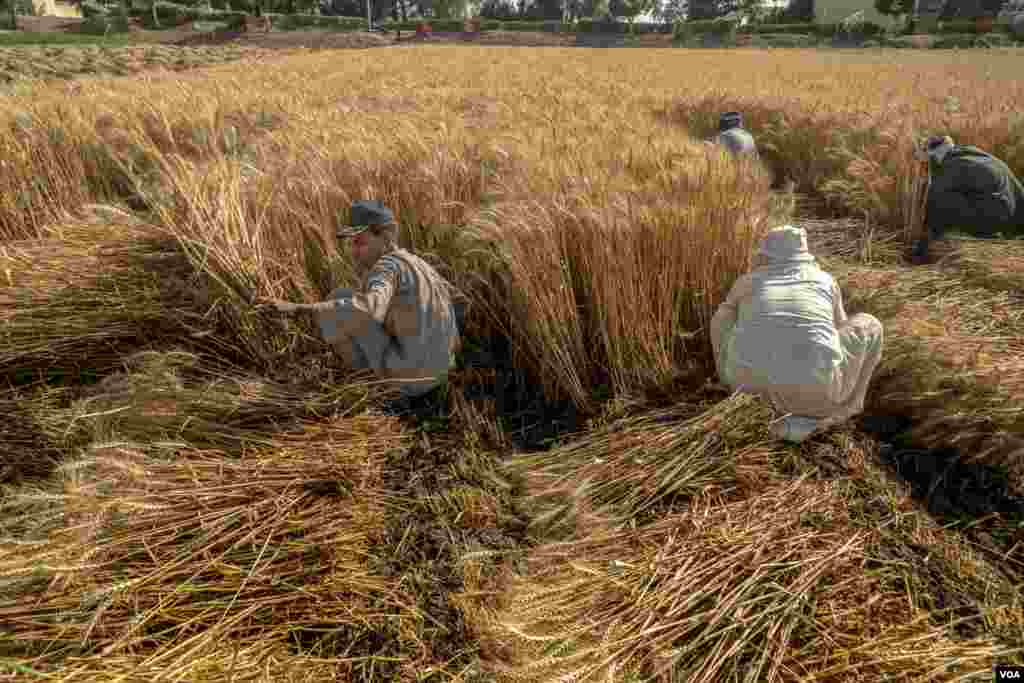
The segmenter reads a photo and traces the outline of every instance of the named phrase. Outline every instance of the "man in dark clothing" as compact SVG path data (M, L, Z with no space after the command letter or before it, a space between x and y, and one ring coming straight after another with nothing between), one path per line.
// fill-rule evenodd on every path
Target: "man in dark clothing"
M924 151L929 164L931 177L926 204L926 235L913 246L912 259L914 263L926 262L931 241L943 239L950 230L960 230L975 237L992 238L1001 236L1007 238L1024 237L1024 187L1004 162L981 150L971 146L956 145L949 136L935 136L926 141Z
M719 134L717 138L717 143L725 147L735 156L749 156L758 159L758 153L753 136L743 128L742 115L738 112L725 112L720 115L719 124Z

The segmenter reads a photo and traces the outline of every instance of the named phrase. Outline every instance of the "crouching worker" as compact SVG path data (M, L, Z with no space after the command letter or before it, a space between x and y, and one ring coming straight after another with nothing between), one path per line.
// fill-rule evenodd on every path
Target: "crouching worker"
M820 269L808 251L805 230L786 226L769 231L762 243L752 271L739 279L712 319L710 332L716 364L722 382L735 390L762 395L787 417L771 425L773 437L799 443L815 432L830 427L863 411L869 381L881 358L884 332L878 319L863 313L847 319L839 288L832 276Z
M311 304L272 303L280 312L311 311L315 314L322 336L353 370L371 370L399 390L401 397L395 406L407 407L410 399L424 395L445 383L461 342L452 301L450 285L423 259L397 246L398 226L391 211L378 202L358 201L351 206L351 226L337 229L339 239L351 238L352 254L362 282L358 290L340 288L331 293L329 301Z
M913 263L920 264L927 260L931 241L943 239L949 231L960 231L973 237L992 238L1002 234L1005 238L1024 237L1024 187L1004 162L975 147L956 145L949 136L935 136L928 139L919 153L921 160L928 160L931 178L926 203L926 236L914 245L911 257Z
M744 156L756 159L759 157L753 135L743 128L742 116L740 112L725 112L720 115L719 122L719 134L716 140L717 144L727 149L732 155L737 157Z

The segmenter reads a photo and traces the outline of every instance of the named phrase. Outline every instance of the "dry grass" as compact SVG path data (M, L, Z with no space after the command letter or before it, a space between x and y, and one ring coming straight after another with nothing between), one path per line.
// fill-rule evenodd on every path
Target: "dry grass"
M125 360L126 372L109 375L98 384L83 391L83 397L65 409L48 412L40 422L45 433L68 449L84 443L120 440L154 439L163 442L183 441L193 445L238 451L254 444L266 444L285 437L304 421L328 418L349 413L366 403L367 388L358 384L335 381L328 368L315 382L293 374L289 380L275 380L235 368L210 366L192 354L184 352L142 352Z
M4 623L17 632L19 647L36 653L35 667L77 655L133 659L143 649L154 653L141 662L143 670L159 665L179 677L228 639L234 647L267 649L316 634L302 631L335 622L382 633L392 627L398 635L409 628L387 612L405 607L394 588L367 569L368 537L383 521L380 475L372 452L389 444L376 442L367 447L344 437L351 430L342 425L340 430L320 428L289 444L233 462L214 452L177 450L176 460L148 456L128 445L95 445L86 456L62 467L63 489L52 503L63 507L63 523L40 542L23 542L0 557L0 572L10 597L0 608ZM345 659L350 666L367 667L373 652L308 652L311 657ZM81 665L66 661L62 676L97 666L87 658Z
M79 79L85 77L131 76L148 71L167 71L173 73L237 61L255 61L268 58L273 52L267 49L235 45L185 47L159 45L115 46L46 46L0 47L0 88L24 89L39 81Z
M908 270L851 268L838 274L852 309L872 312L882 319L887 331L887 348L876 377L872 401L875 411L910 414L917 420L915 436L921 444L932 447L944 444L959 446L972 459L1008 468L1014 488L1024 493L1024 405L1017 399L1024 391L1024 366L1020 362L1022 347L1020 333L1024 320L1021 297L1004 290L1004 279L993 289L978 285L992 282L991 263L979 275L968 259L965 273L939 266ZM1011 261L1020 247L1003 244L1003 258ZM1014 270L1006 270L1001 278L1014 278Z
M204 330L198 313L189 316L190 300L189 273L170 240L138 224L117 222L66 224L54 229L47 239L13 242L0 246L0 261L6 285L0 290L0 319L3 323L0 368L5 375L30 374L34 371L72 372L85 367L101 375L121 366L121 354L169 334L184 337Z
M993 547L972 548L969 534L941 528L880 464L875 446L848 425L793 449L764 441L772 411L759 400L698 388L712 377L706 324L766 228L792 218L796 198L770 191L771 170L784 172L821 213L809 226L813 246L841 279L851 310L870 309L887 323L887 345L871 408L913 415L919 442L963 445L977 461L1020 473L1020 256L1014 249L968 244L932 267L909 270L898 265L908 238L919 229L920 169L910 160L911 138L940 130L992 150L1022 171L1018 110L1024 98L1011 52L979 55L776 51L649 53L424 46L414 49L296 56L262 68L240 64L184 74L45 85L0 97L0 372L21 385L4 394L3 461L25 477L0 484L0 663L47 673L54 680L394 680L551 680L570 672L609 680L955 680L1011 660L1024 641L1015 517L1000 518L1005 537ZM469 303L466 344L484 360L456 373L446 406L413 426L375 413L376 390L323 351L308 318L285 319L254 307L263 298L315 301L355 278L351 261L330 235L353 198L378 197L398 212L405 242L438 264ZM545 454L510 454L513 433L498 370L547 402L571 403L592 425ZM719 110L741 108L762 143L769 169L733 162L691 139L709 133ZM41 386L46 374L64 374L65 387ZM849 216L826 222L829 208Z
M771 407L750 395L737 395L701 411L701 406L682 403L668 409L621 418L539 455L520 457L510 463L510 470L524 477L539 508L534 514L534 525L551 535L551 526L569 516L575 530L586 527L589 515L604 522L649 519L672 505L683 503L696 496L731 495L737 488L737 461L758 458L753 452L766 450L763 431L772 418ZM549 502L563 500L562 505L551 506Z
M899 569L872 561L869 551L870 528L858 528L839 485L796 480L731 505L698 504L686 513L670 515L640 530L629 529L600 533L567 543L546 545L532 555L529 575L512 582L502 610L493 616L492 628L517 641L515 666L495 666L500 680L599 680L720 681L848 680L852 677L898 676L912 680L950 680L950 674L979 674L989 669L991 658L1013 654L987 639L951 640L947 628L932 626L898 588Z

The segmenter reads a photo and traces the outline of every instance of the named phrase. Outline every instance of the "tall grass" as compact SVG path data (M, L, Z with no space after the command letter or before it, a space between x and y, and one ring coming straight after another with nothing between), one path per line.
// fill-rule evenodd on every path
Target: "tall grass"
M485 213L477 223L501 248L510 272L512 297L507 304L517 347L538 369L550 396L564 391L582 408L589 408L594 387L604 387L606 395L631 393L672 384L686 369L707 369L707 324L732 281L749 266L749 257L767 226L772 207L767 191L768 179L761 167L733 162L715 151L662 145L645 153L640 168L606 162L580 182L547 197L540 188L531 199L500 203ZM631 181L634 187L617 190Z

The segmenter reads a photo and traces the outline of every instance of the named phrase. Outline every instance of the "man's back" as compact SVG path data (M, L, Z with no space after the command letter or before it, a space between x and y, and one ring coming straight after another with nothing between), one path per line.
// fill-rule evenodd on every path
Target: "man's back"
M728 149L733 155L738 156L742 155L757 158L758 154L755 142L752 135L747 131L741 128L733 128L719 134L718 139L718 143Z
M835 281L830 275L813 265L790 266L777 268L767 267L757 269L746 276L750 295L742 300L739 308L734 345L737 362L752 368L765 375L764 380L772 383L797 385L820 380L825 382L831 369L843 358L837 332Z
M1005 163L999 159L973 146L959 145L951 150L938 168L933 171L933 190L938 193L951 191L963 194L974 199L986 199L997 197L1006 205L1010 213L1010 223L1020 226L1024 223L1024 187Z
M459 342L459 333L452 304L450 286L435 269L418 256L404 249L398 249L383 256L375 265L367 277L364 289L372 288L376 280L393 279L395 289L383 326L393 338L394 344L385 355L383 361L384 369L408 376L409 372L426 375L436 374L448 369Z

